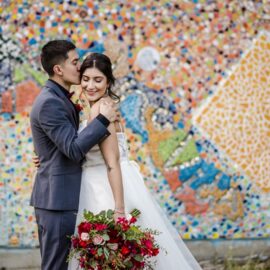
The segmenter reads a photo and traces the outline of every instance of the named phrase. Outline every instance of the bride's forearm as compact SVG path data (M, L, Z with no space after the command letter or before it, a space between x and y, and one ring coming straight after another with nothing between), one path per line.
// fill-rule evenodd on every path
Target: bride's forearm
M119 212L124 212L125 205L124 204L124 193L123 189L122 176L119 162L115 161L117 162L111 162L107 163L107 171L108 177L112 191L114 197L115 203L115 210Z

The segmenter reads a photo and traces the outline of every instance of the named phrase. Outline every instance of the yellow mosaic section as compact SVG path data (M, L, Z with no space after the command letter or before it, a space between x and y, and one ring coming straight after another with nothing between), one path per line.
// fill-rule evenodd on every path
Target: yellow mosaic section
M247 175L256 184L266 191L270 191L270 39L268 35L264 34L259 36L248 53L244 55L238 66L212 96L194 116L194 123L208 135L210 140L214 142L217 148L227 156L232 161L234 166Z

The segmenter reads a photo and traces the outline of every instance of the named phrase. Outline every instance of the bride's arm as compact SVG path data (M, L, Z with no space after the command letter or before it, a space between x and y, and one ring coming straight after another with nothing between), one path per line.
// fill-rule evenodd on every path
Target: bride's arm
M115 221L119 217L125 215L124 194L123 187L121 170L120 163L120 157L118 145L117 136L115 128L114 123L111 123L108 128L108 131L112 134L100 143L100 148L102 153L107 167L107 171L109 182L111 187L115 202ZM99 101L91 107L91 119L95 117L99 112Z

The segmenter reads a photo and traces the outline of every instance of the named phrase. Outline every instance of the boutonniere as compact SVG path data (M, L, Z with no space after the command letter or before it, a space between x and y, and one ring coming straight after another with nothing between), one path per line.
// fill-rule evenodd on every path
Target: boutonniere
M78 113L79 113L83 110L83 106L79 103L81 101L77 98L74 102L74 100L76 97L72 99L73 95L74 97L75 92L73 91L72 93L71 91L68 95L68 97L74 105Z
M77 111L79 113L83 110L83 106L80 104L79 105L79 100L77 100L75 104L74 104Z

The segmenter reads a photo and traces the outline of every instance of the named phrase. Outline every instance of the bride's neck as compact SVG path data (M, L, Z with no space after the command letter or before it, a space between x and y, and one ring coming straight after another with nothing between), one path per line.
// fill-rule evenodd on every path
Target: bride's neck
M89 103L90 107L91 107L102 98L105 96L103 96L98 99L94 101L89 101Z

